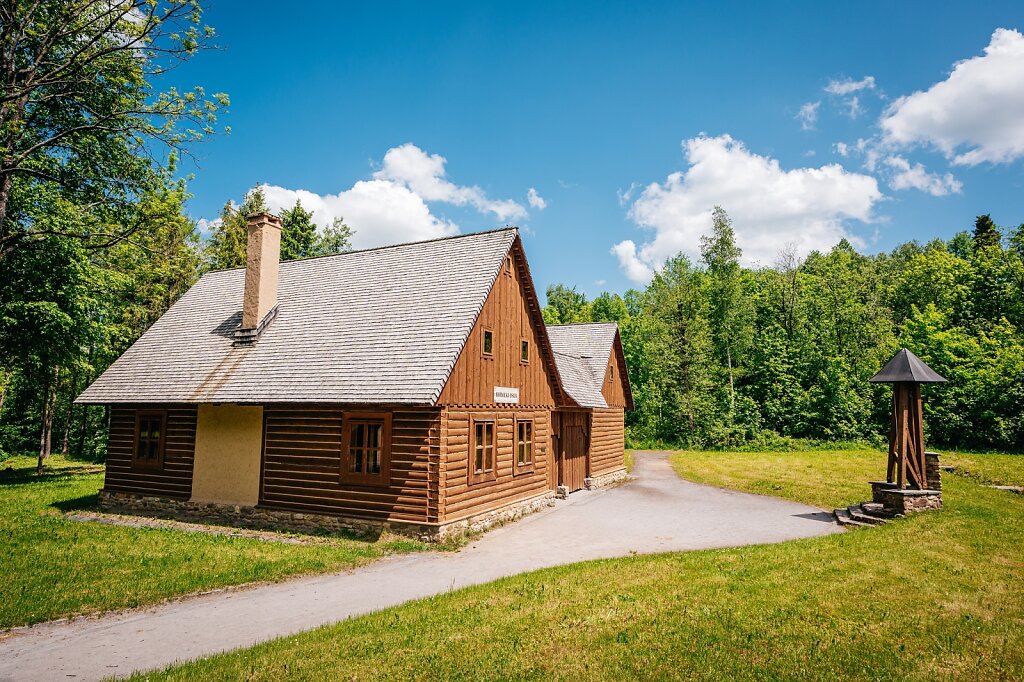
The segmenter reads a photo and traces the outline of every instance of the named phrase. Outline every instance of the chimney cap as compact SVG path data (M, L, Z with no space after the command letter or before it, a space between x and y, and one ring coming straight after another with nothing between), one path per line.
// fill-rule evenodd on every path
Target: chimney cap
M279 228L282 226L281 221L279 217L266 211L249 214L247 217L247 221L250 226L261 224L268 224L273 225Z

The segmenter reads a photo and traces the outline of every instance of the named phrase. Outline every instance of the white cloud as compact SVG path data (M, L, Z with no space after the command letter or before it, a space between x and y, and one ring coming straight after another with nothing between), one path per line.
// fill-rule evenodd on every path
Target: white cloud
M896 154L885 159L886 164L896 172L889 180L889 186L896 190L915 189L926 192L934 196L943 196L953 193L960 193L963 185L950 172L943 175L928 172L921 163L912 164L906 159Z
M358 181L349 189L334 195L321 195L305 190L294 190L272 185L262 185L269 211L278 212L293 207L297 198L306 209L313 212L315 222L319 225L330 225L335 218L342 217L353 230L353 247L367 248L389 244L428 239L456 234L459 228L455 223L434 216L422 197L405 186L386 180L375 179L367 181Z
M847 115L852 119L857 119L864 110L860 103L860 98L857 96L852 96L846 100L847 110Z
M875 78L872 76L865 76L861 81L854 81L848 78L841 81L833 80L824 88L826 92L833 95L844 96L864 90L873 90L875 87Z
M530 186L527 196L529 205L538 210L544 210L547 206L547 201L539 195L536 189Z
M220 217L210 220L203 218L198 219L196 222L197 229L203 237L207 237L211 234L213 230L221 225L223 221Z
M434 214L428 202L471 207L481 213L490 214L502 221L526 217L526 208L513 200L491 200L479 186L459 186L448 180L445 167L446 159L438 154L428 154L411 143L388 149L378 171L369 180L361 180L336 194L319 194L305 189L294 189L268 184L262 185L269 211L279 213L294 206L297 199L312 213L316 225L328 226L341 217L353 230L353 247L369 248L383 245L448 236L458 233L459 227L454 221ZM220 221L200 219L197 224L205 233ZM530 202L542 199L531 189Z
M617 193L618 201L620 206L624 206L631 200L633 195L639 186L637 182L631 182L629 187L624 191L618 188Z
M526 211L522 205L512 200L490 200L482 189L476 186L458 186L447 180L445 167L446 159L438 154L428 154L411 142L388 150L385 155L382 168L373 174L374 179L390 181L406 187L427 201L440 201L459 206L470 205L482 212L492 213L501 221L526 217Z
M794 243L800 253L829 248L843 238L861 243L845 229L848 218L864 222L873 221L872 210L882 196L875 178L850 172L835 164L814 168L782 169L777 160L752 153L740 142L727 135L712 137L701 136L684 141L684 149L689 165L687 171L670 174L665 182L649 184L629 209L629 215L639 226L654 231L654 238L638 247L631 239L615 245L612 250L626 275L636 282L646 282L666 259L680 252L699 259L699 238L710 231L712 210L715 205L721 205L730 215L745 262L772 263L781 244Z
M843 142L838 142L834 144L834 150L840 155L844 157L848 156L850 152L850 146Z
M654 268L647 262L645 257L638 255L635 243L631 240L625 240L611 247L610 253L617 257L621 268L628 278L639 283L649 282L653 276Z
M810 130L814 129L818 116L818 112L821 102L817 101L815 102L808 102L802 105L795 118L800 121L802 130Z
M1024 36L1019 31L1000 28L994 32L984 54L958 62L948 77L925 90L900 98L891 104L880 121L885 143L898 147L909 147L921 144L934 146L958 165L974 165L985 162L1006 163L1024 156Z

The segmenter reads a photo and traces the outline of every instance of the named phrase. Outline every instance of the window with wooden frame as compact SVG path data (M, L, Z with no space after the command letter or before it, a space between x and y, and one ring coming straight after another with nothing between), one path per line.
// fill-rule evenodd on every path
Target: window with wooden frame
M481 348L483 357L492 358L493 356L493 351L494 335L492 330L488 329L482 329Z
M529 355L530 345L529 341L524 339L525 340L521 340L520 353L520 362L523 364L529 364Z
M507 255L505 260L504 271L507 276L512 276L513 272L513 261L511 255Z
M137 410L136 415L132 466L140 468L162 469L164 465L164 454L166 438L166 410Z
M615 374L615 367L614 363L613 363L609 365L609 377L608 381L609 383L613 383Z
M495 420L491 418L482 419L472 418L471 423L471 433L469 453L468 482L472 484L496 480L496 446L495 442L496 428Z
M391 434L392 414L385 412L353 412L344 414L342 430L341 482L346 483L382 486L390 485Z
M533 472L534 468L533 435L533 420L516 420L515 424L514 472L517 474Z

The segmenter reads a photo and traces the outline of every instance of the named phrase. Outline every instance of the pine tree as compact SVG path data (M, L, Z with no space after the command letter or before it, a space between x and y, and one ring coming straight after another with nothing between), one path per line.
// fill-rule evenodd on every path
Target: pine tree
M975 252L987 248L1000 245L1001 240L1000 233L991 219L989 214L977 215L973 236Z
M318 244L317 227L313 221L313 213L302 208L301 202L297 199L295 205L290 209L283 211L280 216L282 225L281 246L281 260L286 261L318 255Z
M224 269L242 267L246 264L247 234L247 224L249 215L267 210L264 193L260 187L255 187L247 193L240 207L229 201L222 210L219 223L214 227L207 248L207 264L212 269Z

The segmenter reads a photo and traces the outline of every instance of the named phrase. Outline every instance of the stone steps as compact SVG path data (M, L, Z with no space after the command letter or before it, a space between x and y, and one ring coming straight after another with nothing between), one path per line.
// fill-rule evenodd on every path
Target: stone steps
M898 516L879 503L866 502L834 510L834 515L838 523L843 526L858 527L865 527L879 525Z

